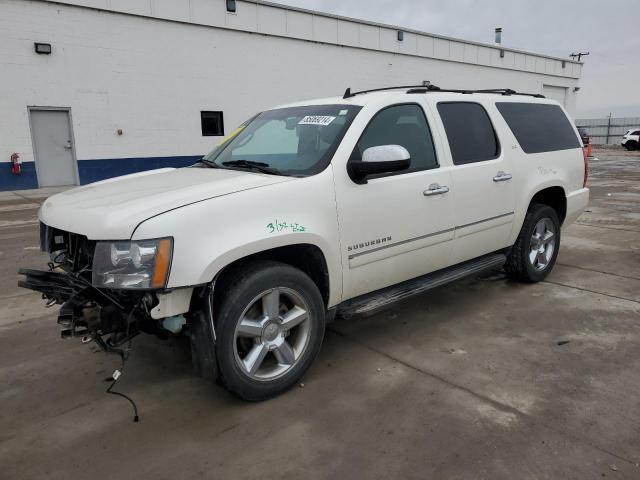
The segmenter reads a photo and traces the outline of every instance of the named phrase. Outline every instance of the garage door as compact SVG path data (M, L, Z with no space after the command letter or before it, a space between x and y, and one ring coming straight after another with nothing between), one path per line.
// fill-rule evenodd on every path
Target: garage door
M564 108L566 105L567 87L556 86L550 85L543 85L543 95L546 97L558 101Z

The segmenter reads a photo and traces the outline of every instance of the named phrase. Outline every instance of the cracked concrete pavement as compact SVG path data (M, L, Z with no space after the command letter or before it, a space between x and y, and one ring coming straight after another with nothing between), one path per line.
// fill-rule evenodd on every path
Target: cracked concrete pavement
M273 400L255 404L243 403L207 381L192 376L188 343L181 339L163 341L147 336L138 338L118 389L134 398L140 407L141 422L132 423L130 406L122 399L105 395L105 381L120 361L76 340L60 340L55 309L45 309L39 297L16 286L18 266L42 268L47 258L39 251L35 212L45 193L0 194L0 415L0 477L9 479L128 478L444 478L529 479L552 478L640 478L640 182L640 156L602 150L591 162L591 205L577 223L564 230L557 267L544 283L526 285L509 282L500 272L469 279L421 295L372 317L336 322L329 326L322 352L300 387Z

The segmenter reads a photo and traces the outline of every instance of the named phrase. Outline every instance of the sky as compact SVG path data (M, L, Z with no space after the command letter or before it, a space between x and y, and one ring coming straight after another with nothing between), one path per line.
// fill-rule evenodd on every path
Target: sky
M282 4L371 21L467 40L493 44L495 27L503 27L502 44L507 47L565 58L572 52L590 52L589 56L583 58L584 64L577 107L577 118L603 117L611 113L615 117L640 116L640 0L418 0L275 0Z

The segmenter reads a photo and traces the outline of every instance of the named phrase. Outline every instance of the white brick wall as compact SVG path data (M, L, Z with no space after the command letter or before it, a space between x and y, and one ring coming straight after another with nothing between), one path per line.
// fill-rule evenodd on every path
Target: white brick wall
M226 132L257 111L278 104L312 97L340 95L348 85L357 89L394 84L413 84L427 79L438 85L455 88L509 87L524 91L541 92L543 84L574 87L578 80L570 76L549 76L549 69L556 73L558 60L507 51L503 60L495 48L407 32L403 44L398 43L394 29L240 1L237 15L226 14L223 0L77 0L68 2L106 9L98 10L42 1L0 0L0 142L0 162L8 161L10 153L17 150L27 162L33 158L26 106L71 106L77 159L189 155L201 154L211 149L219 139L201 136L199 110L224 110ZM36 55L33 50L35 40L53 44L52 56ZM578 77L580 65L567 62L566 73ZM568 110L574 109L575 96L569 87ZM154 19L152 15L179 20L183 22ZM107 9L131 12L137 15L115 13ZM115 133L120 127L125 132L121 137ZM312 39L304 42L290 37Z

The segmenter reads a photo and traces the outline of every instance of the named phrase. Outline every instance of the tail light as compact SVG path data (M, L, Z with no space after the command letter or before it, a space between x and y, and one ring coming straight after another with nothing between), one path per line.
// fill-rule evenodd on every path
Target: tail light
M588 150L587 148L583 148L584 169L583 186L583 188L585 188L587 184L588 176L589 172L588 155Z

